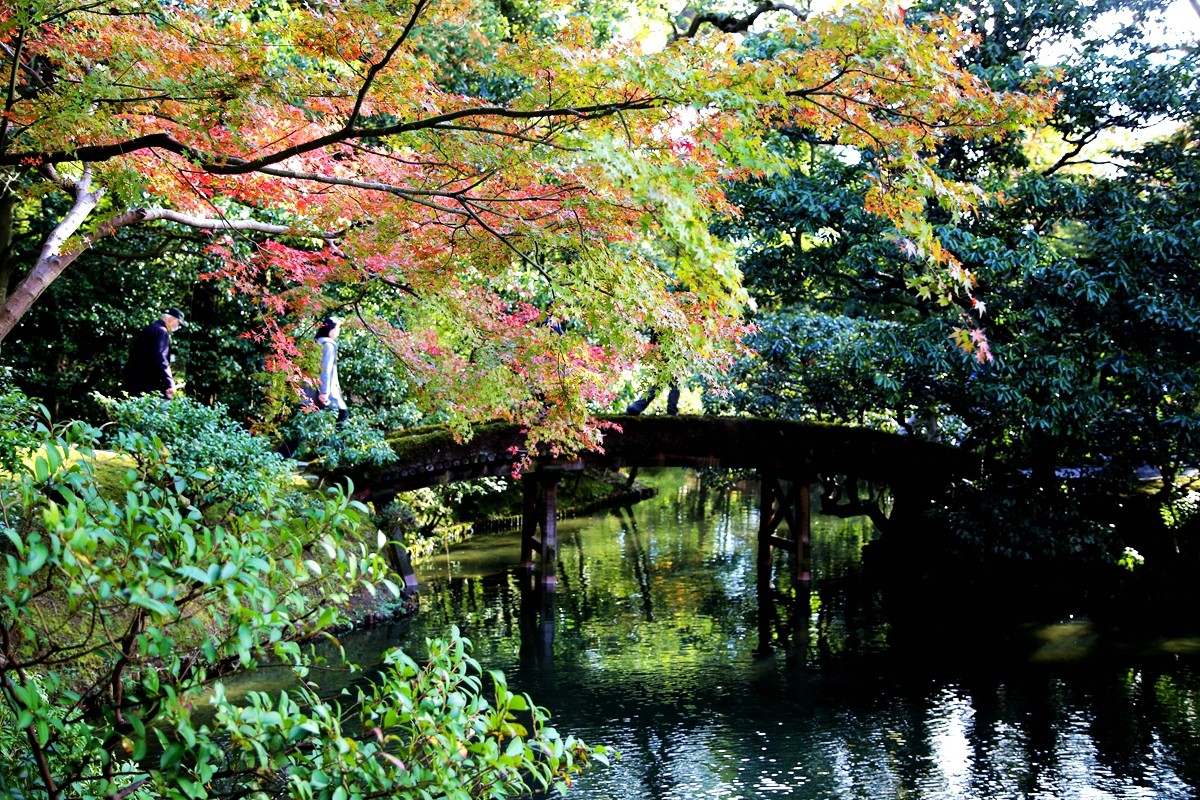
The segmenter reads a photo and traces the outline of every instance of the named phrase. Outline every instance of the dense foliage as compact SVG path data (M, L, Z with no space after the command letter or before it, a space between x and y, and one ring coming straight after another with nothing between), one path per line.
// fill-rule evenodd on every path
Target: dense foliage
M335 413L312 410L299 410L283 428L282 436L293 457L299 459L319 459L321 468L330 471L357 466L379 466L395 461L396 456L381 432L359 415L339 423Z
M124 272L133 231L162 230L182 242L199 235L224 284L256 303L255 333L267 350L262 367L298 381L296 340L308 335L313 317L339 310L385 344L402 384L402 400L457 423L500 416L530 424L533 442L594 446L599 432L589 415L615 402L614 385L639 361L657 376L713 374L738 350L745 295L729 249L704 223L725 208L723 180L782 169L787 155L763 145L780 125L799 125L859 147L876 147L879 168L861 194L870 211L888 220L924 266L914 279L931 292L967 290L968 276L942 251L920 209L929 197L958 214L979 202L977 187L945 179L914 145L956 138L995 141L1044 114L1047 101L1024 88L997 93L955 63L954 53L969 43L949 17L929 16L914 26L889 4L863 3L821 16L761 8L736 23L705 12L654 49L614 40L617 5L585 10L550 2L510 8L507 19L488 4L420 0L384 11L370 0L332 6L243 4L221 10L179 4L83 6L21 2L0 14L6 109L0 124L0 167L6 170L0 226L20 248L5 248L1 340L72 265L117 242L108 264ZM730 34L760 22L780 45L770 57L740 59ZM146 262L158 273L177 262L173 247ZM147 305L162 296L141 288ZM189 366L208 358L192 349Z
M301 642L346 620L353 593L397 592L375 547L382 543L360 541L365 509L336 490L322 497L298 491L268 465L255 473L250 434L213 426L216 412L186 402L145 399L125 402L116 412L131 425L158 425L154 434L125 431L111 437L116 453L96 452L97 431L83 424L25 428L35 448L8 462L0 484L0 571L4 585L0 631L0 792L11 798L234 798L248 795L325 799L405 795L451 798L503 797L563 781L602 753L546 726L546 713L506 688L502 675L481 672L456 630L446 642L430 642L428 660L420 664L398 652L389 655L374 682L335 698L322 697L306 678L316 656ZM221 676L265 664L292 668L295 686L273 696L229 697ZM214 465L242 460L244 481L204 467L188 472L181 442L221 443L229 453L201 456ZM3 413L25 418L27 402L7 396ZM213 486L219 480L239 502L232 504Z
M982 511L979 520L957 515L959 530L1003 553L1123 552L1106 521L1110 506L1085 499L1128 490L1150 469L1162 472L1164 508L1178 503L1176 474L1200 458L1197 340L1200 312L1195 253L1198 131L1188 123L1200 112L1199 51L1157 25L1162 3L1096 1L1025 5L983 4L966 19L980 39L962 53L963 65L996 86L1016 86L1036 75L1050 76L1061 98L1046 127L992 146L953 140L926 151L945 173L998 193L975 214L955 215L930 207L926 213L941 245L955 254L974 281L972 298L947 298L914 283L909 255L889 245L890 226L868 212L859 197L879 167L876 152L834 149L804 129L788 131L787 146L804 158L789 175L745 182L729 190L743 214L722 224L720 232L744 244L742 266L763 310L752 345L759 355L740 366L727 407L746 411L863 423L959 441L998 460L997 481L981 488L992 497L1026 498L983 512L991 503L961 495L955 501ZM1174 133L1137 145L1115 137L1155 126ZM918 5L909 17L960 8L947 2ZM963 319L979 319L977 330L964 329Z
M204 406L186 397L170 400L160 397L148 395L118 400L102 398L101 403L109 412L116 426L108 439L116 451L133 455L145 477L160 486L173 488L203 509L218 505L224 510L263 509L263 503L277 500L270 490L285 484L292 471L290 464L273 451L265 438L251 435L228 416L222 406Z
M6 76L0 127L0 339L21 380L54 409L115 417L101 455L99 432L82 423L51 427L43 410L15 391L0 395L0 521L5 589L0 615L0 784L12 797L499 797L563 782L602 751L557 735L538 708L473 662L460 635L431 645L427 665L393 653L374 681L333 701L306 682L315 657L298 643L343 621L351 595L394 591L361 507L337 491L317 498L291 487L289 466L245 427L274 428L331 467L390 458L378 431L430 421L466 424L495 416L530 426L532 446L595 447L601 434L591 415L633 395L631 376L660 384L706 376L727 410L886 425L975 447L1002 463L997 486L963 486L950 522L1004 556L1123 554L1061 466L1119 489L1143 463L1163 470L1170 514L1188 514L1169 479L1197 458L1197 140L1194 128L1086 169L1101 133L1197 116L1196 50L1157 48L1144 34L1154 2L1105 0L1011 4L854 4L823 16L769 3L740 18L695 8L671 22L661 49L621 41L621 4L350 0L336 4L82 4L21 0L0 9L0 67ZM174 339L189 397L117 399L115 380L130 335L169 304L186 308L191 324ZM346 319L340 362L353 413L348 425L299 410L298 392L312 373L312 323L329 312ZM298 683L280 696L227 697L221 676L265 663L289 665ZM757 301L756 355L726 379ZM447 501L429 492L395 514L437 516ZM1115 10L1129 12L1113 29L1093 27ZM1058 88L1055 114L1039 86Z

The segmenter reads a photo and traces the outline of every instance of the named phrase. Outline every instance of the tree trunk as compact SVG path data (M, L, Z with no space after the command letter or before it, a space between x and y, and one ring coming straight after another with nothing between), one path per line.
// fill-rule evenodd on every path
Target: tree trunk
M17 206L17 197L6 189L0 197L0 306L6 302L14 264L12 260L13 238L12 230L14 213Z
M64 244L79 228L96 207L104 192L103 188L92 191L90 168L85 167L83 174L73 185L75 200L69 212L48 236L33 268L0 306L0 342L7 338L20 320L52 282L85 250L87 245L63 256L60 252Z

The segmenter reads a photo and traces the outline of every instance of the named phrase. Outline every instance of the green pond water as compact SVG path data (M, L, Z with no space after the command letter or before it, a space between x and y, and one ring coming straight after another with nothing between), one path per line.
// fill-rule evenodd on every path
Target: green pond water
M861 578L863 546L876 536L869 522L815 517L812 592L799 609L759 605L756 589L757 487L730 492L704 491L693 473L667 469L650 476L660 494L632 509L561 522L559 590L550 600L521 590L517 533L486 534L419 565L421 609L416 619L355 634L343 640L353 659L369 665L379 652L398 644L419 656L425 637L442 637L455 624L474 642L474 656L487 668L503 669L511 686L550 710L557 729L618 749L621 759L588 772L567 797L614 800L796 798L1047 798L1195 798L1200 787L1200 640L1184 635L1120 636L1089 621L1084 608L1045 620L1003 615L1005 598L970 599L891 588L889 601ZM773 608L779 622L759 624Z

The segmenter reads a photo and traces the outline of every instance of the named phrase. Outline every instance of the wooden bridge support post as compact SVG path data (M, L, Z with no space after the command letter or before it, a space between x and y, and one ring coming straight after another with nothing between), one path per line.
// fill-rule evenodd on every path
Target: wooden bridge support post
M523 497L521 567L532 573L534 569L534 552L538 554L540 587L545 591L554 592L557 588L557 489L562 473L560 469L538 468L523 477Z
M534 554L540 547L536 535L538 523L538 482L530 475L526 474L521 479L522 492L521 545L520 568L531 574L535 567Z
M417 593L419 584L407 550L403 545L401 532L394 530L392 539L387 542L384 552L390 566L395 573L401 577L403 583L402 590L403 597L408 598Z
M796 494L796 521L799 527L791 532L796 542L796 555L794 559L795 577L797 585L807 591L811 586L811 557L812 553L811 534L811 484L807 481L800 481L793 485L793 490Z
M417 593L419 584L410 556L404 544L404 526L398 523L391 526L388 532L388 538L383 548L383 553L390 567L402 580L402 596L409 599ZM394 500L396 492L388 490L376 491L366 489L354 493L363 502L370 502L377 514L382 514L385 508Z
M809 483L805 480L791 480L787 486L775 475L763 474L761 478L760 511L760 525L758 537L758 585L760 593L768 594L772 591L771 572L774 548L780 548L793 554L792 563L794 583L798 589L808 589L811 583L811 504ZM784 538L776 534L780 525L786 522L791 538Z
M802 479L785 482L775 475L761 473L760 520L758 544L758 575L759 651L764 654L781 645L793 651L786 642L794 636L802 654L807 648L811 583L811 506L809 481ZM791 553L792 593L777 592L772 581L773 554L776 547ZM784 538L778 534L780 526L786 522L790 538ZM786 616L781 617L781 604L786 610Z
M562 474L557 470L539 470L539 502L541 513L541 546L540 573L542 590L548 592L555 592L557 588L557 487Z

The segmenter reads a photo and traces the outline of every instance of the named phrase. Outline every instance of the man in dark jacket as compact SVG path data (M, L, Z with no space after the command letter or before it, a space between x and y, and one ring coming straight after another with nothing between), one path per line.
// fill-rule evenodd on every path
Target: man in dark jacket
M176 384L172 375L170 334L185 324L183 312L173 307L167 309L159 319L149 324L137 334L132 344L124 373L124 389L130 395L159 394L169 399L175 394Z

